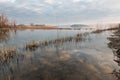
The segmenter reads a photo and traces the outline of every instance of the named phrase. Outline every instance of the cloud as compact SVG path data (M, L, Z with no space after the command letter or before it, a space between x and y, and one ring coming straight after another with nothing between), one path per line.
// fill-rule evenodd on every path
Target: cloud
M45 0L46 3L52 4L54 1L55 0Z
M73 0L73 2L92 2L96 0L94 0Z
M10 2L13 3L17 0L0 0L0 3Z
M95 0L69 0L69 3L68 0L0 0L0 12L3 13L7 14L10 18L14 18L15 19L20 23L32 23L30 22L37 23L55 24L70 23L88 22L95 21L93 22L102 21L107 21L114 19L116 22L116 20L120 20L120 1L118 0L110 0L112 1L106 0L101 0L103 1Z
M6 2L10 0L8 0L0 0L0 2Z

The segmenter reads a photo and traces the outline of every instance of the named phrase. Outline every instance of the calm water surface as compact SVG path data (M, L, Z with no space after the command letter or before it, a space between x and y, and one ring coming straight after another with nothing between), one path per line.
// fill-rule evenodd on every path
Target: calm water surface
M112 74L111 74L114 69L117 68L117 64L113 61L113 54L111 49L109 49L107 43L110 42L106 39L111 35L111 32L105 32L98 34L88 33L90 34L85 35L86 31L76 30L33 30L13 31L7 31L7 30L3 32L1 30L0 35L0 47L7 47L11 46L24 47L25 43L27 42L34 41L53 40L59 38L65 38L69 36L76 36L79 32L79 34L84 34L82 35L83 39L79 41L75 41L75 40L63 42L52 44L50 44L46 46L39 47L35 50L34 51L30 50L21 50L19 54L25 55L17 60L14 59L10 64L10 69L7 64L5 65L1 65L1 66L6 68L1 68L0 79L1 80L115 80L115 79Z
M72 36L76 35L77 33L81 33L86 31L72 30L23 30L19 31L21 30L14 31L16 30L11 31L7 31L6 29L6 33L2 35L3 34L1 34L2 36L1 35L0 40L1 44L0 42L1 47L4 46L11 46L12 44L12 46L16 45L14 46L18 45L23 44L30 41L34 41L45 40L49 40L59 38L61 37ZM4 32L5 31L1 31L1 33ZM5 37L2 37L3 35Z

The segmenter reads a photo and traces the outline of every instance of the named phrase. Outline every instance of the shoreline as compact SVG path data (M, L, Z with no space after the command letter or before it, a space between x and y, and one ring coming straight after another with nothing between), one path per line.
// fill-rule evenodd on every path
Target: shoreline
M0 30L8 29L13 30L28 30L26 29L33 30L80 30L83 28L62 28L55 26L18 26L18 25L14 27L0 27ZM95 33L99 33L105 31L114 30L118 29L119 26L114 26L116 27L112 27L103 29L96 29L98 28L94 29L96 28L91 28L91 27L84 29L86 30L90 30L88 29L92 30L93 29L93 31L91 32Z
M37 26L39 27L33 26L18 26L14 27L9 27L3 28L5 27L0 28L1 29L16 29L20 30L29 29L40 29L53 30L59 29L60 30L73 30L73 28L60 28L52 26L39 26L41 27ZM78 29L77 28L77 30L78 30Z

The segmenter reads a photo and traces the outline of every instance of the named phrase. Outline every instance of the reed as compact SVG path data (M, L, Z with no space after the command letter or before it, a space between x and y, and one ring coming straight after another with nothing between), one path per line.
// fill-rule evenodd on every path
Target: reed
M62 44L66 42L71 42L72 41L79 42L85 40L85 38L88 34L89 36L89 33L83 33L85 34L79 33L74 36L70 36L59 38L58 38L51 40L38 41L34 41L26 43L25 49L28 50L32 50L33 51L40 47L43 47L51 45Z
M11 21L7 18L8 17L3 14L0 14L0 28L9 28L16 27L16 21Z
M120 25L120 24L116 24L118 25L115 25L109 28L101 29L97 29L94 31L91 32L93 33L101 33L105 31L110 31L119 29Z
M0 61L3 65L4 64L11 60L12 59L17 56L17 50L14 48L4 48L0 49Z

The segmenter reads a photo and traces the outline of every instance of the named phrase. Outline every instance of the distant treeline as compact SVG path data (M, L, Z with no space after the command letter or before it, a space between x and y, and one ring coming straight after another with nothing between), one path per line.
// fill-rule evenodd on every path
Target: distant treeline
M7 28L16 27L16 22L14 21L9 21L9 19L7 18L8 17L3 14L0 14L0 28Z

